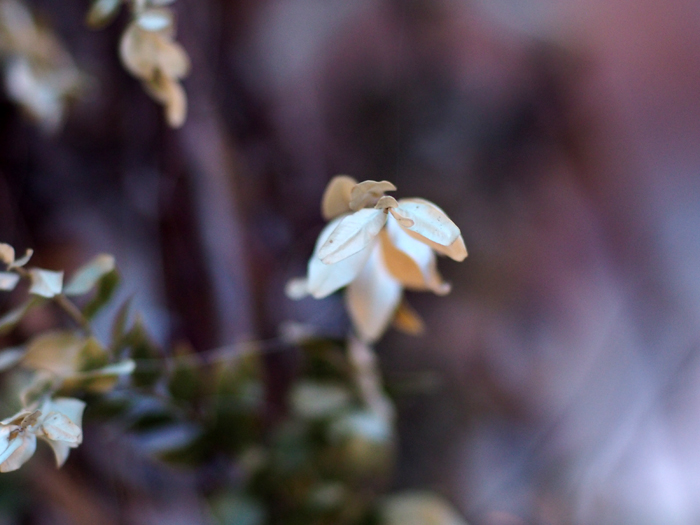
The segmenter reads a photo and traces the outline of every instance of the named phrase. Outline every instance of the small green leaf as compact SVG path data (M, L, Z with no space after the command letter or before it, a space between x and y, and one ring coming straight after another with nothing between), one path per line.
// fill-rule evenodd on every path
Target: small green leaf
M109 362L109 356L107 352L96 338L90 337L77 355L76 368L78 372L85 372L105 367Z
M158 347L151 339L147 333L140 319L137 319L131 329L124 337L125 344L131 348L130 355L136 362L136 368L132 376L132 381L135 386L142 387L151 387L161 378L164 372L164 362L162 353Z
M113 321L111 331L111 336L112 340L111 349L115 353L122 349L125 344L126 329L131 303L131 298L128 298L119 309Z
M199 373L199 362L195 354L185 347L181 347L176 353L174 357L175 361L175 366L171 374L168 384L169 390L173 398L177 401L192 402L200 392L201 388L201 383Z
M115 269L115 260L112 255L104 254L100 254L83 266L77 270L68 283L64 288L63 293L70 296L81 295L88 293L98 282L104 276Z
M83 307L83 315L88 319L92 319L101 308L109 302L117 288L120 278L117 270L112 270L101 277L98 281L96 294L94 298Z
M352 399L351 392L341 384L328 382L300 381L292 388L290 395L290 404L293 412L301 417L309 419L316 419L328 417L339 412L348 407Z

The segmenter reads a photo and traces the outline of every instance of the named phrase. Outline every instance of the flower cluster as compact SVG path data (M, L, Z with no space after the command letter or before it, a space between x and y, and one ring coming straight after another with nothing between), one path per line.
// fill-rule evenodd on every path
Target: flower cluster
M37 23L25 5L16 0L0 0L0 56L4 70L6 90L9 98L20 105L29 116L38 121L47 132L56 131L63 121L68 100L77 95L85 84L85 77L78 69L69 53L58 39L48 28Z
M411 198L397 200L384 194L397 188L388 181L366 181L359 183L349 176L336 176L329 184L323 196L322 214L329 223L321 232L310 260L306 279L293 281L287 288L289 297L300 298L308 294L316 298L323 298L347 285L346 302L349 314L360 338L367 342L375 342L384 332L394 316L410 316L410 310L401 304L403 289L432 291L440 296L450 292L450 285L444 281L437 270L436 252L461 262L468 254L459 229L437 205L423 199Z
M19 469L25 462L29 460L36 450L37 438L45 440L51 447L55 455L57 466L62 466L69 454L71 448L75 448L82 443L82 416L85 405L83 401L71 398L47 398L42 403L21 411L13 416L0 422L0 472L9 472Z
M100 27L105 25L115 17L122 3L129 3L133 14L132 20L122 35L119 51L121 60L125 68L133 75L142 81L145 90L153 99L165 106L166 119L169 125L176 128L184 124L187 112L187 97L179 81L188 75L190 67L189 57L183 48L175 40L175 21L173 11L165 7L175 0L95 0L87 16L87 23L93 27Z

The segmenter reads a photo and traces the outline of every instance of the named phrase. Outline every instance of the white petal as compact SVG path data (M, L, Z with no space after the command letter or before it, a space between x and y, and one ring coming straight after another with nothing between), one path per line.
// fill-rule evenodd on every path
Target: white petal
M29 460L36 450L36 437L34 434L25 432L22 436L17 437L10 445L16 449L0 464L0 472L9 472L19 469L25 462ZM19 446L15 444L19 442Z
M0 290L7 291L13 290L16 286L20 279L19 275L15 273L11 272L0 272Z
M407 288L418 290L431 290L439 295L444 295L450 292L450 285L443 281L437 270L437 263L435 254L431 247L409 235L392 216L388 219L386 231L388 235L382 239L384 261L391 274Z
M34 268L29 271L30 273L32 284L30 288L29 293L48 298L53 297L61 293L63 278L63 272L58 272Z
M54 398L44 403L40 409L45 413L56 412L64 415L73 423L80 428L82 427L82 418L86 403L81 400L73 398Z
M0 440L0 463L4 462L8 458L22 445L22 437L16 436L11 440L10 437L11 432L19 428L15 425L3 425Z
M56 463L59 468L64 464L68 457L71 448L76 448L65 442L61 441L45 440L51 447L55 455Z
M400 199L398 208L391 209L392 215L400 222L403 227L420 235L438 244L445 246L451 245L460 235L459 229L437 205L422 199Z
M399 282L391 276L383 263L380 247L378 243L372 250L371 256L363 269L357 277L348 287L346 294L346 303L349 314L359 336L364 341L370 343L375 341L381 337L393 317L402 295L402 288Z
M318 252L343 219L341 216L328 224L321 233L317 241L314 253L311 257L308 264L308 274L307 291L314 297L318 299L325 297L348 284L355 278L365 265L371 253L371 245L364 249L334 264L324 264L318 256Z
M67 443L78 444L82 441L82 430L65 415L57 412L50 412L45 418L42 423L41 430L47 439L55 441L62 441Z
M450 246L444 246L434 242L410 230L404 229L406 233L415 239L427 245L439 254L447 256L456 261L459 262L463 261L468 255L467 249L461 234Z
M362 209L343 218L318 251L318 257L326 264L333 264L359 252L373 241L386 222L386 214L383 210L371 209Z

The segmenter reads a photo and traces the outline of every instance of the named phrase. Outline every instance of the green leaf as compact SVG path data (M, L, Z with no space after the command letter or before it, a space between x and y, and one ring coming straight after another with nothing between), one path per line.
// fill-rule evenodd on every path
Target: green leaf
M259 502L249 497L242 494L224 494L212 499L210 503L212 511L218 523L222 525L263 525L266 521L266 514L264 506Z
M199 367L200 363L196 355L189 348L181 347L175 354L174 358L175 362L175 366L169 379L168 388L173 398L177 401L192 402L200 392L201 388L201 383L199 371Z
M77 355L76 368L78 372L85 372L101 368L105 366L109 363L109 356L107 352L96 338L90 337Z
M328 417L341 411L349 406L352 400L352 394L346 387L339 383L308 381L309 380L296 383L291 390L289 398L291 407L293 412L301 417L309 419L316 419Z
M68 283L63 289L63 293L69 296L82 295L87 293L94 288L97 283L107 274L115 269L115 260L112 255L104 254L100 254L76 271Z
M39 335L27 343L27 352L22 362L23 366L36 370L46 370L60 377L72 376L77 370L78 356L86 343L86 339L71 331L56 331Z
M112 339L111 348L113 353L118 353L126 344L125 337L126 339L126 328L132 298L128 298L122 305L117 312L113 321L111 331L111 341Z
M98 280L97 287L97 291L94 298L85 305L83 309L83 315L88 319L92 319L100 309L106 305L111 299L118 286L120 279L117 270L112 270L105 274Z
M158 347L151 339L147 333L140 319L136 319L134 325L124 337L124 343L131 349L130 354L136 363L136 368L132 376L132 381L135 386L140 387L151 387L157 383L164 373L164 362L162 353Z

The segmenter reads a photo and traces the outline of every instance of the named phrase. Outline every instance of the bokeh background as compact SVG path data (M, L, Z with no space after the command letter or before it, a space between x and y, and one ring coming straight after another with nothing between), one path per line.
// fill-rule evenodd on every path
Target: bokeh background
M123 297L131 296L157 341L167 345L185 341L200 351L235 342L276 337L284 320L315 325L321 333L342 334L348 326L340 298L291 302L282 293L287 279L302 274L322 222L318 207L325 183L336 173L396 183L399 196L421 196L439 204L461 228L471 256L462 264L441 260L441 270L454 286L448 298L409 293L409 300L426 320L427 334L418 339L391 332L378 346L382 367L399 409L400 452L395 487L433 489L450 499L473 524L700 524L700 73L700 4L694 0L569 0L177 0L179 36L194 64L185 86L191 103L188 121L180 131L166 127L160 109L121 67L116 51L126 15L99 33L84 27L86 0L33 0L27 4L62 38L80 68L92 77L90 89L72 105L62 130L46 135L6 97L0 103L0 241L35 249L38 265L73 269L97 252L114 252L123 276ZM204 523L196 495L188 491L188 479L163 475L153 465L125 474L122 463L133 451L117 438L88 429L82 463L130 479L136 491L121 490L117 515L101 510L100 498L114 489L94 486L79 465L33 475L33 488L45 499L36 509L36 523L86 523L98 512L117 523ZM267 359L273 377L282 376L289 360L283 352ZM37 330L53 321L39 317L23 330ZM98 464L107 446L112 461Z

